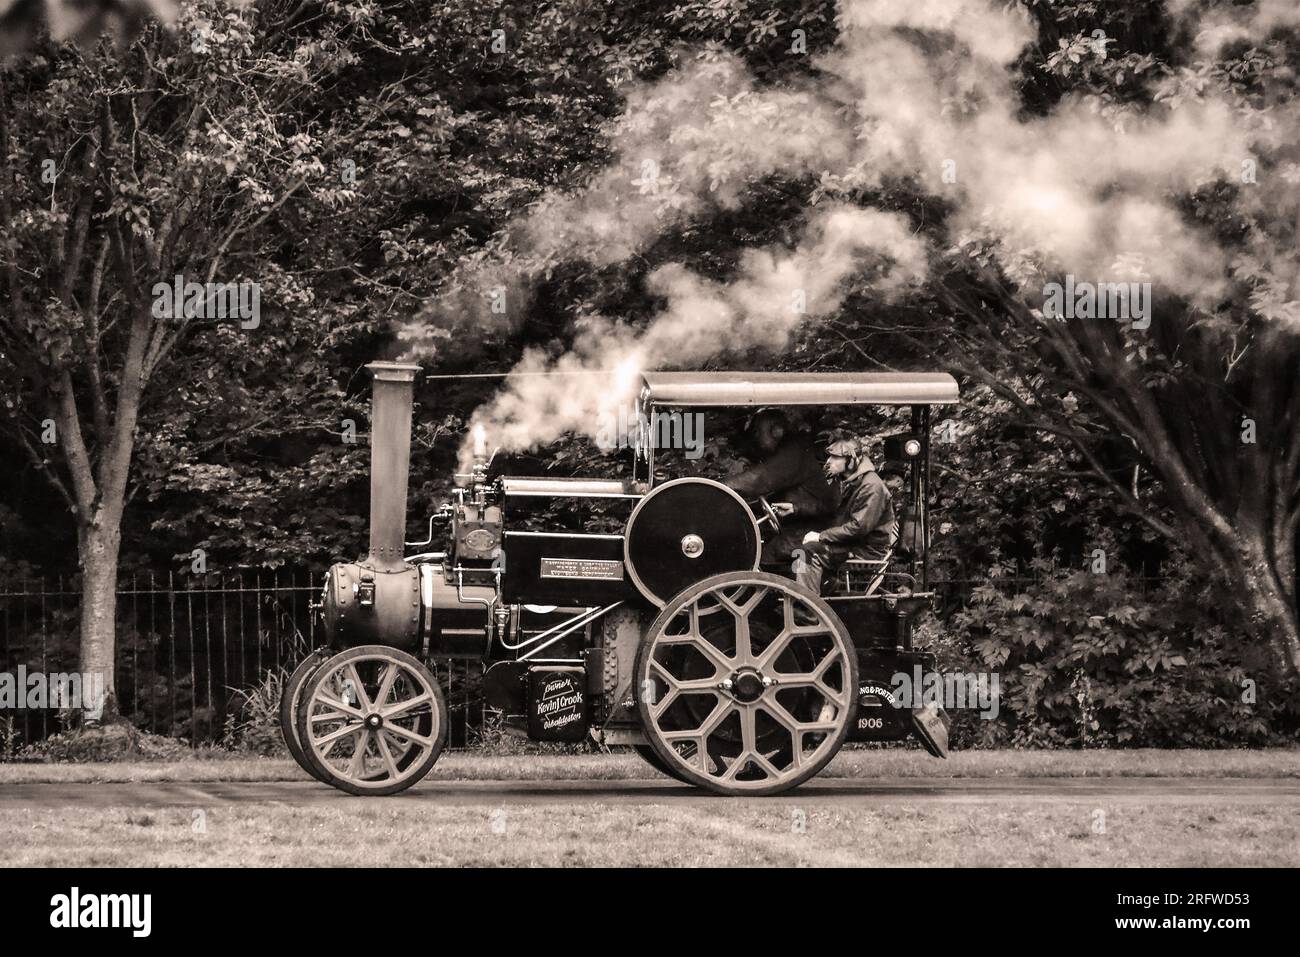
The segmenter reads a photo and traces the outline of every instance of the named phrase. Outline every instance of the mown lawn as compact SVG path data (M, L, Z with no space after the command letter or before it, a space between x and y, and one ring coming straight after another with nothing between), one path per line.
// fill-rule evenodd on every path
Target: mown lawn
M15 801L0 805L0 864L14 866L539 865L974 866L1300 866L1300 806L1223 798L1108 801L1100 795L1044 800L1014 795L970 795L959 801L920 801L882 793L863 803L799 799L798 791L775 799L683 800L652 793L644 802L578 797L467 805L418 800L349 798L297 804L290 801L206 802L203 807L23 807ZM845 750L824 773L831 778L998 779L1065 777L1300 778L1300 750L1237 751L963 752L941 761L908 749ZM289 761L268 759L196 759L179 762L61 765L0 765L0 790L8 783L305 781L307 776ZM659 777L635 755L484 755L448 753L430 778L435 781L628 780Z
M980 751L955 752L946 760L934 759L918 749L846 749L821 773L828 777L853 778L940 777L944 778L1029 777L1300 777L1300 748L1253 750ZM306 775L289 759L243 758L216 759L209 758L172 762L129 762L98 764L0 764L0 785L9 782L278 781L305 779ZM446 780L620 780L655 778L659 775L634 754L538 754L490 755L450 752L443 755L430 778Z
M636 805L593 802L465 807L370 801L296 807L272 802L217 806L206 811L200 821L191 809L0 809L0 863L21 866L352 866L518 866L541 865L634 866L1054 866L1300 866L1300 806L1122 805L1108 808L1101 831L1094 803L1041 804L1000 798L997 802L908 805L905 800L871 807L800 806L796 796L766 801L719 801L703 806L668 802Z

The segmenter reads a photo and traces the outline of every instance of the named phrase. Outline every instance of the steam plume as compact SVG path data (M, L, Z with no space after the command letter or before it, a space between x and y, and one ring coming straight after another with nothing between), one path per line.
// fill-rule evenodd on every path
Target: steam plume
M744 182L765 174L820 177L824 194L835 197L905 176L955 204L949 241L992 240L1007 273L1029 292L1053 271L1116 282L1149 280L1165 291L1211 307L1232 277L1229 254L1184 220L1174 196L1240 173L1257 148L1294 134L1294 119L1285 130L1257 128L1232 104L1210 96L1167 109L1161 89L1154 108L1120 107L1074 96L1045 116L1024 117L1009 68L1036 34L1024 9L991 0L843 0L838 44L818 61L816 79L781 89L759 88L738 59L712 48L664 79L632 90L610 136L614 160L577 193L547 197L510 228L510 254L495 264L524 289L531 271L569 257L604 265L630 257L672 226L741 200ZM662 265L648 279L666 305L641 329L599 315L580 319L572 350L556 362L529 352L518 370L537 374L550 369L583 375L517 377L473 418L504 449L527 449L571 430L589 434L630 394L639 368L688 366L733 350L783 350L802 323L833 314L852 285L889 297L926 276L927 247L902 216L832 201L813 207L795 246L748 250L729 283L707 280L682 262ZM1299 20L1288 0L1264 0L1247 14L1204 13L1192 0L1173 0L1171 14L1204 24L1207 44L1237 28L1252 33ZM1266 269L1284 256L1265 247L1254 251ZM472 269L450 285L473 289ZM617 368L617 377L590 373ZM1265 202L1248 193L1243 204Z

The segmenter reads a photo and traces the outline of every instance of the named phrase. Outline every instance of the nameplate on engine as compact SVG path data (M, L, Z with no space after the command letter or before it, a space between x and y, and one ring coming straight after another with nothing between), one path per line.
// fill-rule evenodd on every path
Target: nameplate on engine
M558 579L624 580L624 564L620 561L597 559L540 557L540 577Z

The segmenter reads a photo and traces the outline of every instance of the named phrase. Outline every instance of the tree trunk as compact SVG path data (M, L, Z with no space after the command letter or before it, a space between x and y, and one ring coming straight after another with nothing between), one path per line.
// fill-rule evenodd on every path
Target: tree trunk
M1278 570L1261 544L1248 542L1242 546L1239 579L1246 589L1246 610L1250 613L1249 631L1267 640L1280 665L1282 673L1293 677L1300 674L1300 619L1294 599L1281 584Z
M121 507L114 509L100 508L94 521L84 528L81 537L82 579L82 597L80 623L80 669L88 697L83 703L83 720L88 725L112 723L119 717L115 685L117 575L121 536Z

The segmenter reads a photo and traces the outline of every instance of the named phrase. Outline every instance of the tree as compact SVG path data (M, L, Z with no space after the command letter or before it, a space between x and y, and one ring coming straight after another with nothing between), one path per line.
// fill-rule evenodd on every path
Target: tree
M2 427L52 484L75 518L82 578L81 667L106 676L106 715L113 714L114 593L128 503L148 498L133 546L204 550L228 563L280 562L289 557L339 555L363 540L365 378L358 369L387 350L391 319L414 311L445 273L590 150L598 125L616 100L611 83L656 62L663 44L645 41L653 28L632 23L616 45L584 41L618 15L618 7L575 0L538 12L524 3L312 7L283 0L238 7L202 0L183 7L175 33L152 27L126 49L49 47L0 71L0 329L0 384L15 414ZM207 317L209 282L257 293L259 317L219 323ZM176 277L203 285L200 316L175 309L171 289ZM424 424L416 446L423 453L446 430L441 421Z
M903 213L932 246L929 280L897 308L869 296L850 296L839 317L802 332L810 360L852 347L848 362L875 368L913 352L997 391L1019 419L1068 444L1072 460L1164 539L1188 542L1208 572L1226 577L1239 599L1245 639L1268 648L1283 673L1300 673L1297 554L1300 514L1300 268L1296 253L1295 67L1300 41L1294 18L1246 6L1209 13L1192 4L1023 1L1017 5L965 0L955 20L899 4L840 5L840 54L822 64L845 80L860 99L848 103L833 86L818 87L816 103L828 101L850 120L825 124L828 156L845 128L866 145L858 164L825 171L814 189L791 183L814 203L823 196ZM1078 271L1080 280L1135 278L1149 265L1156 281L1155 318L1050 315L1045 303L1047 285ZM748 37L764 28L765 13L747 2L711 5L706 31Z
M232 13L209 3L186 9L182 40L154 28L121 55L103 46L83 52L64 48L0 73L0 153L5 165L0 200L3 308L0 319L7 340L0 373L19 413L8 426L75 515L82 577L80 669L105 675L103 717L113 718L115 593L124 508L141 487L132 481L131 466L146 400L175 389L192 371L175 364L178 345L197 335L214 351L257 350L257 328L278 310L296 309L305 298L301 278L276 263L282 232L267 225L301 201L327 208L348 201L349 187L327 165L326 145L346 151L368 121L359 113L343 114L340 130L313 116L312 102L350 61L346 45L365 29L339 14L308 37L285 32L292 4L271 2L261 13L278 26L255 38L256 12Z
M1151 35L1172 36L1175 29L1147 4L1128 7L1103 23L1121 55L1101 53L1079 25L1093 23L1083 5L1064 5L1041 30L1059 48L1040 65L1040 102L1051 98L1043 89L1086 91L1118 123L1135 114L1170 114L1215 95L1262 130L1276 125L1280 135L1258 139L1235 180L1223 178L1180 196L1184 217L1206 249L1223 248L1229 256L1225 289L1212 298L1166 293L1152 304L1156 322L1056 317L1009 281L1003 264L1022 258L978 240L966 243L932 292L945 321L945 354L958 368L1004 397L1024 419L1069 442L1078 459L1123 507L1169 543L1186 543L1208 573L1228 581L1242 611L1242 629L1252 642L1270 649L1281 672L1300 675L1300 386L1300 263L1294 250L1300 222L1285 195L1300 178L1293 137L1295 32L1258 33L1218 51L1194 50L1190 64L1182 53L1144 47Z
M73 0L6 0L0 7L0 59L25 50L33 43L43 24L56 41L71 40L93 44L102 32L110 32L121 41L129 40L137 34L151 16L168 25L175 22L177 11L173 0L104 0L95 4L78 3Z

